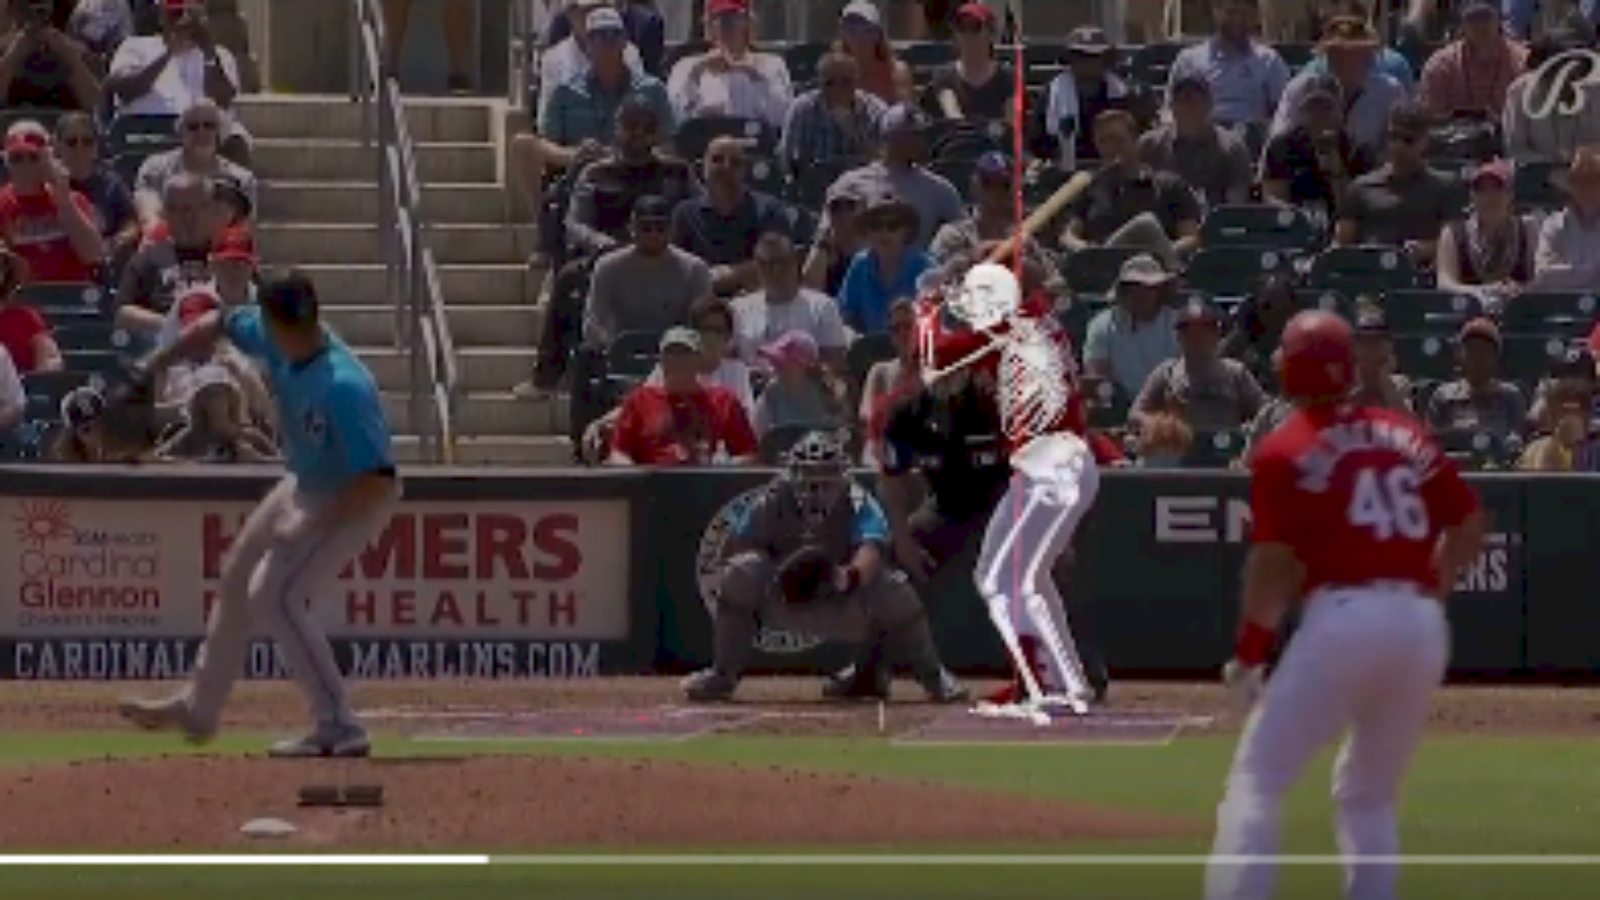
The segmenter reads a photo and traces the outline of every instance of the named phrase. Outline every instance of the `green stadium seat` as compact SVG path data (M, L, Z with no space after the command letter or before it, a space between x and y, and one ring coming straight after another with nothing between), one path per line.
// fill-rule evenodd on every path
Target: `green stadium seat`
M87 312L97 317L104 315L105 292L96 284L34 283L23 287L20 294L21 301L39 310L49 317L59 313L69 314Z
M831 45L821 42L793 44L785 48L782 54L792 82L795 86L797 95L806 86L814 84L817 80L821 60L829 51Z
M1227 468L1243 452L1246 442L1243 432L1238 430L1213 432L1196 432L1189 448L1184 455L1180 465L1185 468L1197 468L1216 469Z
M1428 335L1401 335L1394 338L1394 350L1399 373L1413 379L1431 382L1441 382L1453 379L1456 375L1456 361L1453 342L1443 337Z
M748 168L749 176L748 184L751 189L781 199L788 195L788 180L782 166L774 159L757 156L750 159Z
M1354 299L1336 290L1305 288L1295 290L1296 299L1300 310L1319 309L1337 314L1353 323L1356 316L1356 305Z
M63 359L65 367L69 371L86 373L92 376L98 376L108 383L117 383L127 376L127 360L119 353L109 350L63 350Z
M694 161L702 159L711 142L720 137L735 137L751 142L755 151L761 154L770 154L776 150L779 133L769 125L759 120L730 116L703 116L689 119L681 123L674 138L674 148L683 159Z
M1445 429L1435 433L1435 438L1444 452L1461 467L1471 470L1513 469L1525 446L1522 440L1518 435L1505 435L1477 429Z
M1128 58L1127 71L1130 78L1139 84L1154 88L1164 88L1168 79L1169 71L1177 56L1187 44L1176 42L1163 42L1140 46L1132 51Z
M1475 296L1440 290L1413 289L1390 292L1383 297L1382 305L1390 330L1398 334L1429 334L1441 336L1453 336L1466 322L1483 314L1482 306Z
M136 152L148 155L176 148L182 142L177 130L178 117L159 115L118 115L112 121L107 139L109 152L115 155Z
M1351 297L1367 294L1379 294L1393 290L1412 288L1418 285L1419 277L1413 265L1403 252L1396 248L1360 246L1356 247L1333 247L1313 258L1308 277L1308 285L1314 288L1336 290Z
M1522 162L1515 167L1513 188L1517 207L1522 211L1558 209L1566 203L1566 196L1563 190L1553 182L1551 176L1566 169L1566 164L1550 162Z
M1069 287L1078 297L1107 295L1113 290L1123 264L1128 258L1147 252L1139 248L1103 246L1092 246L1064 254L1062 264L1062 273Z
M1190 261L1183 274L1183 282L1190 289L1214 297L1243 297L1252 294L1264 279L1273 274L1293 272L1293 258L1287 253L1276 249L1259 247L1224 246L1203 248Z
M900 48L898 54L901 60L919 77L920 84L932 70L954 61L957 55L953 43L928 41L908 44Z
M1600 303L1594 295L1574 293L1533 292L1516 296L1506 304L1500 314L1502 328L1506 333L1571 337L1586 337L1600 317Z
M54 329L53 336L62 351L93 351L114 352L127 350L133 342L128 332L105 320L60 326Z
M1501 368L1502 377L1525 385L1533 385L1547 375L1552 365L1563 356L1568 343L1560 337L1525 335L1507 335L1502 337Z
M1263 204L1218 206L1210 211L1202 224L1201 238L1203 247L1231 246L1268 247L1310 253L1316 250L1321 240L1318 229L1304 211L1290 206Z

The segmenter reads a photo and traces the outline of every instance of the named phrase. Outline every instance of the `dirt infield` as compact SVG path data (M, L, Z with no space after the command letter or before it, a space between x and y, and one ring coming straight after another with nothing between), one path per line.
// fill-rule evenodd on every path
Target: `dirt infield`
M0 800L6 808L30 810L27 816L0 817L0 848L143 850L235 846L256 841L237 835L243 822L262 815L282 818L299 828L283 845L361 850L440 850L470 848L477 852L571 848L599 849L872 846L893 842L928 845L986 842L1018 843L1162 837L1197 833L1197 823L930 785L749 768L731 769L658 762L545 757L346 764L347 778L384 784L388 802L383 810L299 810L293 801L301 784L327 779L338 764L213 758L88 763L11 772L0 770Z
M353 687L356 705L380 731L401 731L400 723L420 715L577 709L650 710L683 704L674 680L663 678L623 678L588 681L502 682L366 682ZM1435 700L1432 726L1434 734L1525 735L1600 735L1600 690L1552 688L1458 688L1445 689ZM89 731L124 727L112 712L117 699L128 694L154 696L172 689L171 685L112 683L73 684L16 682L5 685L5 700L0 705L0 731ZM743 734L814 736L878 736L879 727L876 705L837 706L820 702L816 679L756 677L746 681L732 710L752 709L772 713L739 731ZM1157 711L1216 717L1216 729L1227 730L1236 724L1220 685L1120 683L1112 691L1112 710L1140 712ZM279 683L242 683L226 720L229 728L256 731L297 729L304 720L305 707L289 685ZM900 734L928 724L943 710L919 702L920 690L900 681L884 722L888 734ZM980 691L993 685L974 683Z

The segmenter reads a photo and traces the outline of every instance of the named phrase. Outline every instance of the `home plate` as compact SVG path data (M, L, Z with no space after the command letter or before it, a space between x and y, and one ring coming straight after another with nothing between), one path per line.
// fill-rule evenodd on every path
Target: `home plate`
M1095 711L1084 717L1066 715L1054 717L1048 725L1038 725L1025 720L978 715L967 709L949 711L929 724L894 739L896 744L935 745L1063 744L1159 746L1171 743L1185 726L1204 725L1203 721L1180 714L1113 710Z
M531 741L535 742L596 740L601 741L684 741L726 728L736 727L759 717L759 713L728 710L686 712L678 709L607 710L574 708L483 717L474 719L448 719L414 730L413 740L452 741Z

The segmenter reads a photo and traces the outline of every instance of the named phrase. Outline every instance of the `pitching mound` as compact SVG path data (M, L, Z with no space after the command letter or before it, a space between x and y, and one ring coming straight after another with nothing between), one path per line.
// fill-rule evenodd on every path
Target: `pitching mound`
M256 817L275 816L296 825L298 834L268 846L331 847L355 851L422 850L530 851L559 848L599 849L872 846L892 841L901 844L1005 844L1130 839L1197 834L1205 826L1195 823L938 786L766 769L711 768L669 763L572 758L489 758L349 763L308 763L212 757L125 762L101 762L0 772L0 808L28 811L26 815L0 816L0 849L45 851L89 847L106 850L221 849L263 843L239 836L239 826ZM388 799L385 808L359 811L298 808L300 786L331 781L342 766L351 782L383 784Z

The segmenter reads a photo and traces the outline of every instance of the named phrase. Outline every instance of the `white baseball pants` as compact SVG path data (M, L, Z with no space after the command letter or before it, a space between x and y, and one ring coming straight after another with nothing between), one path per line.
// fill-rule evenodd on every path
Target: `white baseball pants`
M219 600L212 611L208 634L193 671L188 700L195 721L215 727L241 673L255 623L261 623L277 644L296 684L309 703L319 723L355 724L340 672L325 633L307 609L310 598L333 589L340 571L385 524L399 492L361 519L334 526L314 529L292 543L281 542L274 533L279 521L292 510L304 509L313 515L324 500L299 493L292 475L285 477L247 518L224 566Z
M982 542L975 573L977 586L1003 639L1007 639L1007 628L1016 636L1037 639L1047 659L1045 692L1085 698L1092 694L1073 640L1062 597L1054 577L1053 566L1066 551L1079 524L1098 494L1099 472L1091 451L1075 434L1056 434L1037 439L1013 456L1011 485L991 516ZM1067 658L1065 667L1049 650L1048 635L1053 630Z
M1214 857L1250 857L1237 861L1214 859L1206 872L1206 900L1265 900L1273 895L1275 870L1269 858L1278 854L1282 799L1320 750L1349 731L1335 765L1332 793L1338 807L1337 831L1340 850L1346 857L1345 894L1352 900L1394 900L1399 869L1392 864L1350 861L1350 857L1393 857L1400 854L1396 810L1400 789L1426 725L1432 693L1443 679L1449 655L1449 630L1441 602L1404 583L1321 591L1312 596L1300 626L1243 732L1219 811Z

